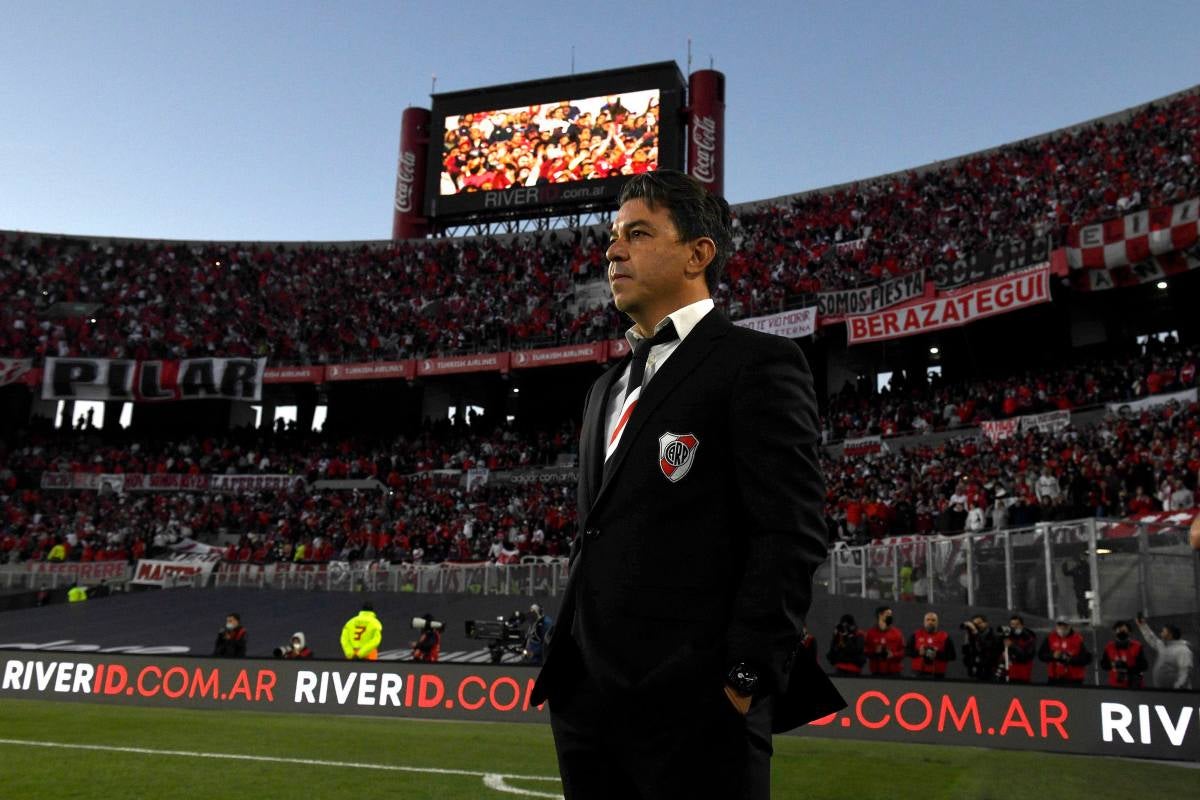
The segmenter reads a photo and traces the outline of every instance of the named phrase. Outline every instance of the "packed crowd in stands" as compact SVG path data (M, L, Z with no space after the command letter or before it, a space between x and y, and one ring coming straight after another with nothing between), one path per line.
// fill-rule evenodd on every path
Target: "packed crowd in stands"
M0 559L127 560L168 553L170 546L188 538L210 542L234 535L226 556L233 561L318 561L371 559L415 563L488 560L513 563L523 557L564 555L575 530L574 484L545 480L511 485L462 485L462 471L483 466L500 471L552 464L575 448L575 432L565 431L525 436L503 431L483 435L444 431L379 443L292 435L148 442L108 441L89 435L32 436L33 441L17 442L0 463ZM292 490L248 493L51 491L41 489L41 471L267 474L295 474L307 480ZM378 479L383 489L325 490L311 486L317 479Z
M512 563L527 555L564 555L575 532L574 482L549 479L509 485L492 482L464 487L463 471L481 466L497 472L555 464L575 451L576 432L568 429L534 435L501 430L481 433L449 428L382 442L294 434L236 434L168 441L137 440L126 434L27 433L0 454L0 552L5 560L46 559L56 544L66 544L65 559L135 559L186 538L214 541L232 534L240 537L228 553L235 560L338 560L368 558L417 563L488 560ZM1038 521L1095 516L1118 517L1194 507L1200 461L1200 405L1169 403L1124 416L1110 414L1094 425L1048 433L1031 431L995 441L976 435L865 456L822 457L831 539L858 543L890 535L983 530L1027 525ZM290 491L248 493L55 491L41 488L42 472L221 474L294 474L307 480ZM316 480L374 478L383 485L373 491L316 489Z
M260 244L115 243L0 234L0 294L10 300L0 311L0 357L92 356L151 358L218 355L267 357L272 364L357 362L602 340L620 335L621 320L609 303L570 311L577 286L604 277L604 237L591 230L561 234L539 233L511 238L417 241L397 245L309 245L286 248ZM1040 139L1021 142L934 167L740 209L735 220L737 249L716 296L734 318L778 310L806 293L848 287L954 260L1001 242L1061 235L1065 226L1193 197L1200 189L1200 94L1192 92L1159 105L1147 105L1117 125L1094 124Z
M1111 352L1104 358L1055 370L1028 370L1021 374L967 382L953 382L917 374L908 379L898 374L881 393L859 393L853 385L831 397L824 427L829 440L868 435L888 436L974 426L983 421L1051 411L1076 409L1107 402L1131 401L1158 394L1196 387L1197 350L1170 337L1165 341L1152 340L1123 354Z
M1020 527L1041 521L1097 517L1121 518L1158 511L1190 509L1196 506L1197 476L1200 471L1200 404L1169 403L1126 415L1108 414L1098 423L1046 434L1033 430L993 441L978 435L954 438L937 445L922 445L860 457L821 458L826 481L828 522L832 538L859 543L887 536L915 533L949 533Z

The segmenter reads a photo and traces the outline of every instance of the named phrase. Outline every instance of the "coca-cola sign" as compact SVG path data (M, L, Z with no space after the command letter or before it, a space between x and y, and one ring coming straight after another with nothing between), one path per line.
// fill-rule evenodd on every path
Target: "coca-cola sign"
M412 211L413 186L416 174L416 157L413 152L406 150L401 153L398 164L395 193L395 209L402 213L408 213Z
M717 140L717 125L714 117L697 115L693 117L691 135L693 147L694 162L691 166L691 173L695 178L703 183L710 184L716 182Z

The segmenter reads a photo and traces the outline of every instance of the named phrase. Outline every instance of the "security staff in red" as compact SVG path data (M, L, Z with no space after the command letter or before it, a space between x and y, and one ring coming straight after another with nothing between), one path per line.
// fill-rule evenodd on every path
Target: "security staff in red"
M1040 660L1047 663L1048 681L1049 685L1082 685L1086 674L1085 669L1092 659L1092 654L1086 647L1082 636L1071 627L1070 623L1065 620L1057 620L1055 629L1042 643L1038 654Z
M1009 622L1009 630L1003 641L1005 652L1004 656L1007 660L1007 682L1012 683L1031 683L1033 666L1037 653L1036 635L1025 626L1022 616L1013 614Z
M904 637L898 628L894 627L894 620L892 609L886 605L876 609L876 625L865 632L865 649L871 676L895 677L901 674L905 648Z
M945 631L939 630L939 618L937 613L929 612L925 614L923 627L912 634L908 640L907 653L912 660L911 665L914 675L921 678L944 679L948 663L956 659L956 653L953 641Z
M1115 688L1142 688L1144 675L1149 666L1142 643L1130 638L1131 626L1128 621L1121 620L1113 625L1114 638L1105 645L1101 660L1101 666L1108 671L1108 685Z

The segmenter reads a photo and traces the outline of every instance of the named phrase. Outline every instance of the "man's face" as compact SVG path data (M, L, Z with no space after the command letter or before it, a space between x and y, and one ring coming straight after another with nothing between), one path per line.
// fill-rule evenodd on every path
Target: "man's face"
M609 280L615 304L620 311L633 315L663 301L681 295L688 283L684 273L693 250L689 243L682 242L668 210L661 204L653 209L641 198L628 201L621 206L614 221L611 242L605 255L609 261ZM654 320L648 324L655 324L660 320Z
M1014 633L1020 632L1023 628L1023 623L1018 619L1010 619L1010 627Z
M938 627L939 619L938 615L933 612L928 612L924 617L924 626L927 631L931 633L936 631Z
M1172 641L1174 638L1172 631L1168 628L1165 627L1160 630L1159 636L1162 640L1167 641Z
M239 624L237 618L231 615L226 617L226 624L227 628L235 628Z
M977 630L981 631L988 628L988 624L986 619L981 617L976 617L972 620Z

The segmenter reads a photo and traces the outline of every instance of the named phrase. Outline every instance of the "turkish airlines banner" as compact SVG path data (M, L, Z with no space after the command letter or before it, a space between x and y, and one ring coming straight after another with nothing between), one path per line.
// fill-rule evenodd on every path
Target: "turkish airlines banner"
M816 293L817 307L821 325L838 322L848 315L860 315L877 311L923 296L925 289L925 273L923 269L876 284L855 289Z
M287 367L266 367L264 374L263 383L268 384L313 383L325 382L325 366L289 366Z
M848 345L899 338L967 324L975 321L1050 301L1049 266L1044 265L1034 270L940 293L936 298L916 301L873 314L846 317Z
M608 343L608 360L616 360L622 358L631 351L631 347L626 339L622 338L620 339L610 340Z
M221 553L201 554L196 553L176 556L168 560L152 559L140 559L136 564L131 584L150 585L168 588L181 583L190 583L199 576L207 579L221 560Z
M511 368L518 369L590 362L601 363L606 360L608 349L605 342L592 343L540 349L513 351L511 355Z
M1135 286L1156 281L1200 267L1200 243L1183 250L1155 256L1132 265L1107 268L1084 269L1076 270L1071 273L1071 282L1074 289L1081 291L1098 291Z
M939 262L930 269L929 276L938 290L943 291L1001 277L1008 274L1025 270L1049 262L1051 258L1052 246L1050 237L1044 237L1025 242L1007 242L993 249L985 250L958 259L951 263Z
M15 647L0 652L0 698L49 700L216 710L246 710L433 719L549 723L548 710L529 701L537 669L514 665L424 664L388 661L364 662L198 658L107 653L52 652ZM791 732L796 735L856 740L904 742L1200 762L1200 693L893 679L833 678L848 707Z
M801 338L812 335L816 331L817 307L811 307L781 312L766 316L742 319L734 321L734 325L791 339Z
M62 577L60 584L67 580L73 580L82 585L96 585L102 580L110 582L119 582L129 579L129 565L123 561L64 562L52 562L30 561L0 565L0 575L14 574L19 575L34 575L45 578Z
M324 375L325 381L347 381L389 379L412 379L416 373L416 367L413 359L396 362L375 362L329 365L325 367Z
M416 374L421 376L451 374L473 372L496 371L504 373L509 370L511 353L496 353L422 359L416 362Z
M256 402L261 400L266 358L206 358L144 361L88 358L47 358L43 374L42 398L48 400L79 400L152 402L205 399L224 399Z
M32 359L22 359L0 358L0 387L5 386L19 382L24 382L23 379L30 371L32 367Z
M1170 206L1164 206L1132 213L1121 217L1083 226L1073 226L1068 230L1066 252L1069 265L1074 269L1095 269L1119 267L1144 261L1155 255L1161 255L1193 246L1200 237L1200 198L1192 198Z
M248 493L262 491L289 491L304 483L304 479L296 475L278 474L249 475L205 474L194 475L186 474L131 473L115 474L93 473L62 473L42 472L39 486L45 490L69 490L131 492L150 491L205 491L239 493Z

